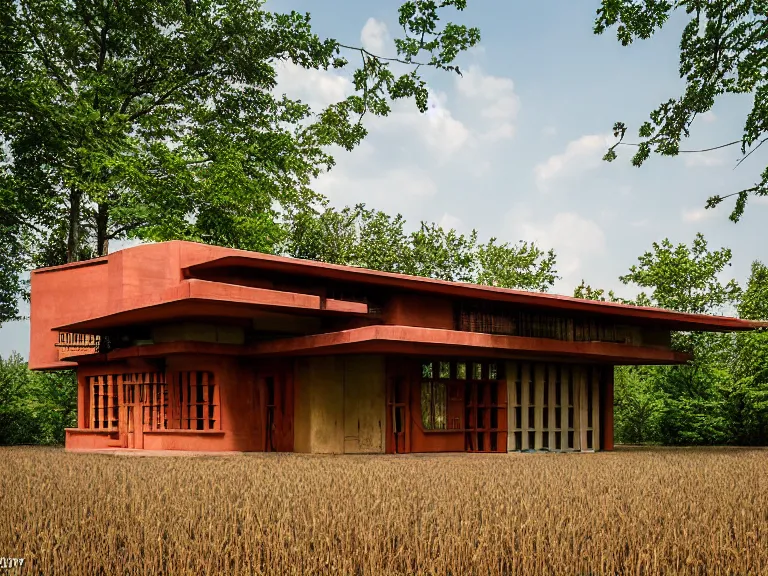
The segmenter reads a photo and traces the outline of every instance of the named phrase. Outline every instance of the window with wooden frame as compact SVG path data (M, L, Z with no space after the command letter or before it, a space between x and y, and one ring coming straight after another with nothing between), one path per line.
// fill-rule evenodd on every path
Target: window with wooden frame
M442 430L446 429L447 421L447 400L446 383L437 381L424 381L421 385L421 401L422 423L425 430Z
M463 331L552 339L568 341L593 341L635 344L631 329L616 324L610 321L595 318L533 312L502 304L492 303L463 302L455 304L455 329Z
M147 431L164 430L168 428L168 391L164 372L139 372L137 373L126 373L119 375L123 389L123 401L128 407L126 414L128 418L128 430L131 432L135 423L133 418L134 410L141 410L141 422L142 430Z
M177 373L177 400L180 410L180 428L188 430L220 430L220 422L219 391L211 372L199 371L186 371Z
M119 409L118 402L118 393L117 376L113 375L100 375L87 377L88 390L90 391L90 408L91 414L90 427L93 429L104 430L117 430Z
M86 380L90 398L90 429L115 431L119 429L120 408L125 406L126 430L131 433L139 423L143 431L182 430L220 430L219 392L212 372L200 371L177 372L173 386L167 384L165 372L142 372L89 376ZM134 418L140 414L140 421Z
M502 364L492 361L441 360L437 361L426 361L421 364L421 378L420 401L422 417L422 426L425 432L465 433L465 448L470 451L506 451L506 384Z

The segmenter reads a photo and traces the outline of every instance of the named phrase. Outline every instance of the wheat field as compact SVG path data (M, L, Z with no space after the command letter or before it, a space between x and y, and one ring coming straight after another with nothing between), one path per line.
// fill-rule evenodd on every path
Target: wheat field
M545 454L402 456L364 456L242 455L222 457L139 457L68 453L56 448L0 448L0 557L25 558L24 566L7 573L87 575L140 574L481 574L560 575L582 574L639 575L672 574L768 574L768 451L740 449L638 449L585 455Z

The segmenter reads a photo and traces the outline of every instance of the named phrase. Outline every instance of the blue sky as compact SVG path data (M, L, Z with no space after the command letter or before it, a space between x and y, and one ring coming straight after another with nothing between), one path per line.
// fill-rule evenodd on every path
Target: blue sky
M684 85L678 76L678 48L683 19L674 19L654 40L623 48L611 32L598 37L591 33L597 2L469 0L468 10L453 20L481 27L481 47L460 58L463 78L443 72L426 75L432 94L429 113L420 116L413 103L398 103L389 118L368 120L369 138L352 153L338 151L336 168L319 178L314 187L338 206L360 202L391 213L401 212L413 228L422 220L434 221L466 233L475 227L483 241L494 235L503 241L532 240L557 252L561 277L553 291L569 295L583 277L587 282L629 296L637 292L617 280L655 240L690 243L697 232L702 232L712 247L730 246L735 257L727 275L745 283L753 259L768 260L768 202L751 201L740 224L728 221L731 205L704 211L705 199L714 194L726 194L754 184L767 158L760 150L734 171L739 151L734 147L710 153L669 158L653 157L640 170L629 165L629 148L610 164L601 161L614 121L625 121L631 130L627 140L633 142L637 127L660 102L679 95ZM393 37L398 36L397 1L344 1L272 0L267 6L276 11L312 12L315 31L346 44L361 44L383 55L394 55ZM752 98L730 97L719 102L711 113L697 119L685 148L709 147L738 139ZM350 93L348 73L305 71L289 66L280 67L281 90L321 107ZM0 327L0 356L15 350L28 354L28 322L15 322Z

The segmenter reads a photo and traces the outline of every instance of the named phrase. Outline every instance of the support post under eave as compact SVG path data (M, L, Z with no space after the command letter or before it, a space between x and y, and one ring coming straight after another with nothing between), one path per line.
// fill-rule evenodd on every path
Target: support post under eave
M606 366L604 387L603 414L601 446L603 450L610 451L614 449L614 374L615 366Z
M76 371L77 385L78 394L77 395L77 427L82 429L90 427L88 417L90 408L89 399L89 392L87 382L87 378L78 371Z

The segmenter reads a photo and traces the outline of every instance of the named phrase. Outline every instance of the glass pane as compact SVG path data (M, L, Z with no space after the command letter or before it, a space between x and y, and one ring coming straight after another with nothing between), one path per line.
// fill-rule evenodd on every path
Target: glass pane
M431 362L429 363L424 363L422 366L422 377L425 378L433 378L433 373L432 364Z
M439 378L450 378L450 363L448 362L440 362L439 365Z
M473 379L478 380L482 379L482 365L479 363L474 363L473 366Z
M463 362L459 362L456 366L456 373L457 371L456 378L459 379L466 379L466 364Z
M442 382L437 382L433 384L434 405L434 429L446 430L447 424L447 395L446 384Z
M433 426L432 417L432 382L422 382L421 387L421 404L422 422L424 429L431 430Z
M490 363L489 366L489 379L494 380L496 380L498 377L497 371L497 367L496 363Z

